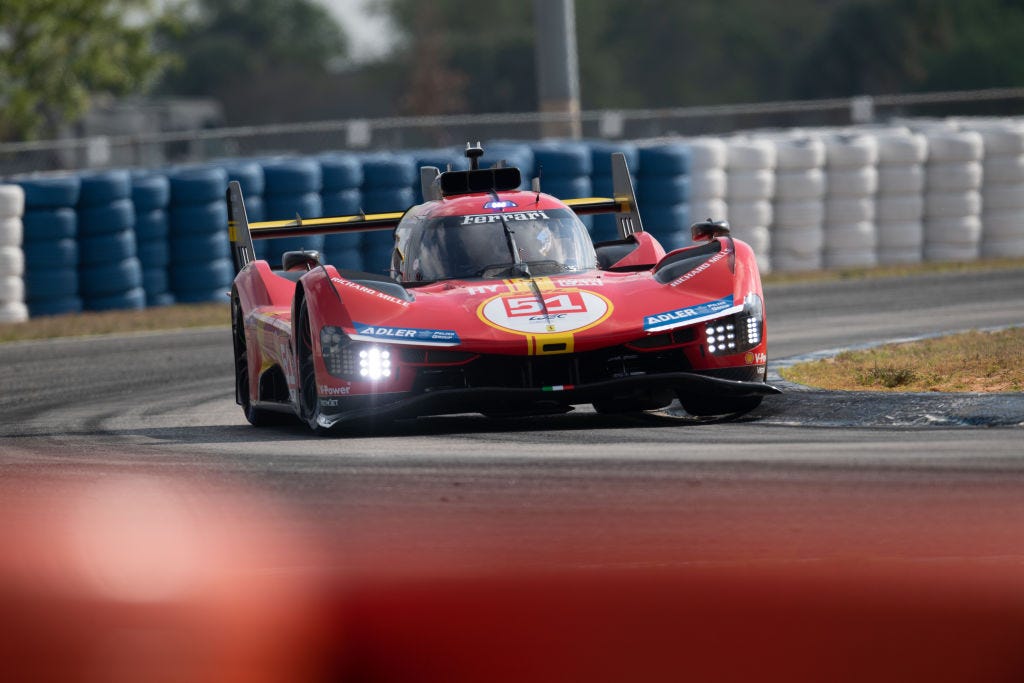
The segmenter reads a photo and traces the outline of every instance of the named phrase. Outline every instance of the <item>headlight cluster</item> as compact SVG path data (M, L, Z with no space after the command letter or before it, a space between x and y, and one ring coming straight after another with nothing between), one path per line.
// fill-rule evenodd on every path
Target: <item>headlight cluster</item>
M763 305L759 295L751 293L744 299L744 310L734 315L707 322L705 326L706 345L709 352L716 355L727 355L747 351L759 345L762 339L763 321Z
M392 361L390 351L371 344L353 342L339 327L326 326L321 329L320 338L323 360L328 373L335 377L351 380L369 380L374 381L390 377L392 373Z

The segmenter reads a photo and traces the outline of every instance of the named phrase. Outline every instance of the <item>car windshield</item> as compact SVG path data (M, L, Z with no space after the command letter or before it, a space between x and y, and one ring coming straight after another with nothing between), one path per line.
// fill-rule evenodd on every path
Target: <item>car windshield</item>
M474 215L441 217L428 220L416 226L406 240L400 268L402 279L407 282L419 282L458 278L494 278L535 275L540 276L591 269L597 266L595 251L585 227L576 215L569 209L548 209Z

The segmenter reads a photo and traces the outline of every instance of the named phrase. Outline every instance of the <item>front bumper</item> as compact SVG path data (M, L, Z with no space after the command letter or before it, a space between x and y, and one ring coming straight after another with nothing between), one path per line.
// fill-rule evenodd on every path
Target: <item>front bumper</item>
M503 413L516 412L531 413L556 412L574 405L591 403L606 399L664 391L670 391L680 396L715 398L737 398L781 394L778 388L760 381L744 381L691 372L673 372L654 375L631 376L578 385L526 388L484 387L435 390L416 394L382 394L347 397L336 401L337 407L321 406L320 426L329 428L346 421L385 420L458 413Z

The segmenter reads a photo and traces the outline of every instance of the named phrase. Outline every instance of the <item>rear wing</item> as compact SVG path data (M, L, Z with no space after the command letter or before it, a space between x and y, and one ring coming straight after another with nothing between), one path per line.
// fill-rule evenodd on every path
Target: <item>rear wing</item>
M245 210L241 187L238 181L230 181L226 194L230 246L236 274L254 260L253 240L346 232L395 229L406 212L398 212L304 219L300 217L290 220L265 221L249 223ZM614 213L620 238L624 239L636 232L644 231L624 154L614 152L611 157L614 198L597 197L561 200L578 215L588 215ZM425 188L434 187L434 180L443 177L436 168L426 167L421 170L421 182ZM429 199L436 198L432 188L429 195L425 190L424 195Z
M241 271L246 265L254 260L253 240L347 232L395 229L405 212L398 212L304 219L298 216L290 220L264 221L249 223L246 213L239 181L231 181L226 192L230 246L236 274Z

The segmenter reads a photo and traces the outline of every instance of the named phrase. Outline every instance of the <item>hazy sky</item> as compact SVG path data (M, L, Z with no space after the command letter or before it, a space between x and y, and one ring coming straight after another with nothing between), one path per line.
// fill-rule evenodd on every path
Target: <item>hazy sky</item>
M386 20L367 11L365 7L374 5L377 0L316 0L330 11L344 27L350 38L353 61L361 61L375 57L387 52L394 42Z

